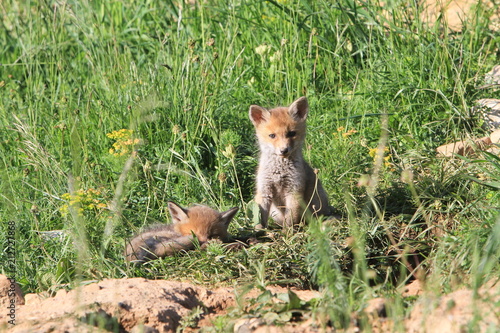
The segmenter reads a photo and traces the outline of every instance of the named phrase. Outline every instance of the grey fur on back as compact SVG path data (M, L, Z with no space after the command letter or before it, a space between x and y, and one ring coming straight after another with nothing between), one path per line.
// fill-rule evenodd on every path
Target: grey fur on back
M125 254L126 260L140 263L162 257L174 255L176 253L182 250L191 250L195 248L193 241L194 241L194 237L192 235L184 236L174 230L174 224L168 225L157 225L147 229L130 240L126 247Z

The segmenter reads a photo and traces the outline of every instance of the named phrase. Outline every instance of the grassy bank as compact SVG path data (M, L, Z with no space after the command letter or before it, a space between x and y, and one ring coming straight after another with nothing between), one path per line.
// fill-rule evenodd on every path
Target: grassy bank
M21 2L6 0L0 6L4 18L0 32L0 243L8 245L10 220L15 225L16 263L2 268L5 274L14 275L25 292L53 291L79 281L138 276L183 279L205 284L275 283L325 290L327 296L313 310L328 315L336 327L347 326L350 312L360 309L366 299L382 294L392 294L399 285L417 277L426 277L428 287L444 293L464 284L476 286L498 274L500 158L480 155L465 160L437 158L435 148L441 144L485 134L481 118L470 111L476 99L499 97L494 89L477 89L484 84L484 76L498 61L499 36L489 29L489 9L477 5L461 31L451 32L442 20L431 26L419 20L422 8L397 1L385 5L348 1L208 1L192 5L176 1L120 1ZM222 210L238 205L241 209L229 230L236 236L248 235L255 224L252 202L257 149L248 110L251 103L267 107L286 105L305 94L311 107L305 156L316 169L342 221L312 221L303 231L289 236L276 231L264 242L239 251L228 251L218 243L206 250L159 261L141 268L126 267L122 253L126 239L148 224L167 221L166 201L172 200L186 206L200 202ZM395 305L394 316L404 313L405 303L402 299ZM0 253L0 263L8 259L7 251Z

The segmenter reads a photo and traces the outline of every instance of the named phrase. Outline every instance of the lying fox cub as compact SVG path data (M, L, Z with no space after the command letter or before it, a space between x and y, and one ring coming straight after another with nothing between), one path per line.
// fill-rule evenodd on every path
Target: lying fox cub
M141 263L146 261L173 255L182 250L192 250L195 248L194 239L196 237L200 245L204 245L208 240L213 239L227 240L228 236L228 226L232 219L238 211L238 207L231 208L227 211L221 213L209 207L201 205L196 205L186 209L172 202L168 202L168 207L173 223L168 225L161 225L153 227L145 231L131 239L126 247L125 252L126 260Z
M256 105L250 106L249 116L255 128L260 150L259 162L256 181L257 185L255 200L260 209L260 226L266 228L269 216L276 222L284 227L288 227L299 224L302 220L306 209L312 214L327 215L331 213L327 195L320 182L315 171L311 167L303 158L302 149L306 134L306 120L309 110L308 102L305 96L294 101L289 107L278 107L270 110Z

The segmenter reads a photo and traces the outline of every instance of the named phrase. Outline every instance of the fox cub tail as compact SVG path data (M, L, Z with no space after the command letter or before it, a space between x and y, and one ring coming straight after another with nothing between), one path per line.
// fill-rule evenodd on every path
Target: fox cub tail
M219 212L209 207L201 205L196 205L186 209L173 202L169 202L168 207L172 220L172 224L166 225L158 225L148 229L131 239L128 243L125 250L125 256L126 260L140 263L158 258L169 256L183 250L193 250L195 247L194 242L196 238L201 246L210 239L219 239L225 241L228 237L228 226L232 219L238 211L238 207L232 208L224 212Z

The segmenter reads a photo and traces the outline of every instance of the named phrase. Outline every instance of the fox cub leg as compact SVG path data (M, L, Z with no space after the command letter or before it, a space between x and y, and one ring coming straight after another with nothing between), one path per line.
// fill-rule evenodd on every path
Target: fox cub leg
M255 201L259 207L260 219L260 224L256 226L258 229L263 228L265 228L264 229L268 227L268 220L270 216L271 210L272 201L270 196L268 195L263 195L262 191L260 191L257 188L257 192L255 197Z
M259 207L260 217L261 223L256 227L261 228L268 228L268 219L270 218L279 225L285 228L291 227L300 223L304 211L303 206L303 201L300 195L293 193L287 194L282 202L276 200L272 200L271 196L265 196L258 191L255 197L255 200Z
M284 216L283 227L288 228L299 224L302 218L304 212L303 207L304 204L301 196L296 193L291 193L285 197L285 203L286 207Z

